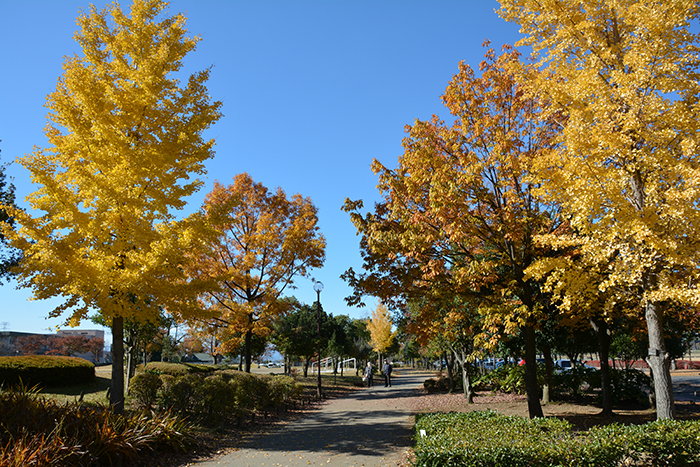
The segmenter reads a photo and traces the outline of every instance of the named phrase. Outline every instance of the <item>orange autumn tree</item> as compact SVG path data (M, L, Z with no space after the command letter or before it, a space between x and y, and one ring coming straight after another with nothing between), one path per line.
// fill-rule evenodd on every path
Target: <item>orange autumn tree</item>
M35 299L57 298L62 301L49 316L65 316L68 324L75 325L97 310L111 327L113 360L110 399L114 412L121 413L124 401L124 320L130 318L138 322L155 321L163 307L185 313L197 313L195 298L201 289L182 272L187 251L206 249L200 241L203 224L195 217L183 220L176 218L186 199L203 184L197 177L205 171L204 163L213 156L214 140L204 141L203 134L220 116L220 102L212 102L207 90L208 70L191 74L185 83L180 82L184 57L195 48L199 38L187 35L185 15L166 16L167 3L160 0L134 0L128 15L115 2L100 12L92 6L89 13L79 15L75 38L81 50L79 54L66 58L56 90L47 96L48 122L44 130L49 144L18 160L29 171L35 191L26 198L31 208L25 211L6 207L19 226L15 231L5 228L2 234L25 255L17 270L19 285L30 288Z
M533 193L532 161L539 153L549 151L555 126L541 121L538 102L525 96L508 67L519 60L518 53L506 47L499 58L490 48L480 66L481 76L477 76L472 68L462 63L443 96L443 101L455 119L450 126L436 117L429 121L418 121L407 128L408 134L403 143L405 150L396 169L391 171L375 160L373 168L379 175L379 187L384 195L387 221L399 224L402 229L370 229L367 235L369 248L380 249L385 245L400 245L396 253L416 260L422 269L422 280L429 282L440 276L448 276L453 290L478 296L478 309L485 325L513 334L521 327L526 338L527 390L530 417L542 416L536 373L535 329L541 312L537 284L523 273L537 255L544 254L534 242L535 235L552 231L558 223L556 206L541 203Z
M206 197L202 211L209 224L216 232L211 254L197 257L197 268L191 273L197 277L215 279L217 286L201 298L215 320L226 325L220 336L222 353L238 347L242 338L245 348L245 371L250 373L252 336L266 337L271 333L274 320L288 310L289 301L281 300L282 293L292 286L295 278L308 276L311 269L321 267L325 258L326 238L319 232L317 211L311 200L298 194L288 198L280 187L273 193L244 173L235 176L233 184L226 186L216 183L213 189Z
M664 342L664 317L669 306L697 307L700 302L700 277L698 240L700 236L700 157L698 136L700 128L700 70L700 37L697 33L700 5L696 0L571 0L500 0L502 17L519 25L524 36L522 44L533 48L540 72L523 80L523 85L548 102L548 111L566 117L557 150L537 162L544 195L560 203L577 234L568 240L578 246L591 263L610 261L607 278L600 285L601 290L616 290L635 293L639 310L646 320L649 341L648 362L653 371L658 419L673 418L674 404L670 371L671 359ZM562 239L545 238L541 240L560 246Z

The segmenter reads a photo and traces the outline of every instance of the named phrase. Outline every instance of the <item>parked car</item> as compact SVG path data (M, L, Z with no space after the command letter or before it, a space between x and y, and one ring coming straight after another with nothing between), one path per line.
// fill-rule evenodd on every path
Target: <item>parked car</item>
M483 363L483 367L488 370L493 370L501 367L505 364L505 360L502 358L487 358Z
M578 366L582 366L589 369L597 369L594 367L579 361L572 362L570 359L559 359L554 362L555 367L562 371L567 371L573 369L574 365Z

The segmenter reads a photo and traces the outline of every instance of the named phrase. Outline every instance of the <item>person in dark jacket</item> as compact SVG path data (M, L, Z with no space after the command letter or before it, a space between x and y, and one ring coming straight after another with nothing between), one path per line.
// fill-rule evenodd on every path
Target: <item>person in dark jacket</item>
M386 360L383 368L383 372L385 380L385 387L391 387L391 380L392 366L390 362Z
M364 375L367 383L368 388L373 386L373 371L372 367L371 362L367 362L367 366L366 366Z

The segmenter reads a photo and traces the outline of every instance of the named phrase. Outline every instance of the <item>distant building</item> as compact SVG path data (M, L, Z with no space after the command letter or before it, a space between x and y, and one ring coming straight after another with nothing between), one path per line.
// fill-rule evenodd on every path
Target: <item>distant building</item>
M86 330L70 329L68 330L60 330L55 334L46 334L30 333L10 331L0 331L0 356L14 356L27 353L38 355L43 355L49 353L53 353L50 340L57 337L83 336L89 339L101 338L104 342L104 330ZM97 357L93 354L88 352L74 355L77 357L96 363L104 362L104 347L99 353ZM32 342L34 345L27 345L27 342Z
M18 344L17 340L24 338L38 337L43 338L48 338L53 335L47 334L43 334L8 331L0 331L0 356L14 356L19 354ZM47 349L41 349L44 351Z
M72 336L81 335L90 338L100 338L104 340L104 334L105 334L103 330L93 330L71 329L65 330L58 330L55 335L62 336Z

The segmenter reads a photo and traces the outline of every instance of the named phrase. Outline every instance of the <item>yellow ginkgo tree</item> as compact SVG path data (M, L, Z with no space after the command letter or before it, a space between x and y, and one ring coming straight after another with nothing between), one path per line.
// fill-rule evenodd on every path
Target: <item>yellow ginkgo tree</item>
M56 90L47 96L48 120L45 131L49 144L18 160L29 171L36 190L27 199L32 210L11 210L20 228L2 231L25 255L18 271L19 284L32 289L34 299L58 297L64 300L50 315L66 316L68 324L77 324L91 312L99 311L111 325L113 362L111 400L115 413L123 410L123 319L155 320L163 308L186 314L197 286L183 274L184 252L207 247L200 240L201 223L194 218L178 220L173 212L185 206L184 198L197 190L203 183L194 177L204 172L204 162L213 156L213 140L203 141L203 132L219 118L220 102L212 102L205 86L210 71L195 72L183 85L178 79L184 57L194 49L200 38L187 35L184 15L166 16L167 3L160 0L134 0L129 16L115 3L100 11L94 8L78 17L75 38L83 52L66 59Z
M646 319L649 342L648 362L653 372L658 419L673 418L673 394L669 369L671 362L664 343L664 306L675 303L697 306L700 302L699 236L700 232L700 163L698 140L700 125L700 47L700 36L696 33L700 6L695 0L501 0L501 16L519 24L525 37L521 44L533 47L540 73L523 82L547 104L549 113L560 116L562 131L556 150L540 156L537 168L544 194L560 204L576 235L567 239L548 237L550 245L575 245L593 262L608 262L606 280L599 284L600 291L625 290L637 292L638 308Z
M372 316L367 322L367 327L371 337L370 344L375 352L376 351L379 355L381 365L382 354L392 345L395 334L392 330L392 322L390 314L385 304L379 303L372 312Z

